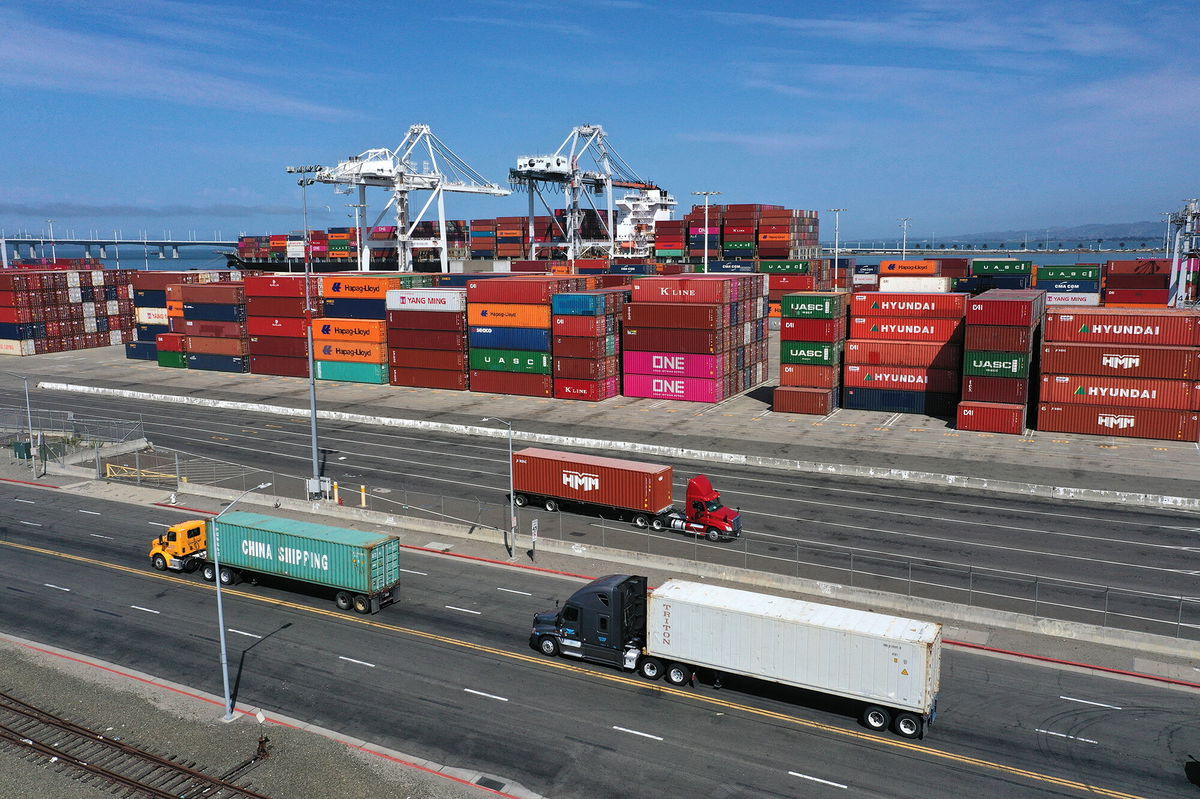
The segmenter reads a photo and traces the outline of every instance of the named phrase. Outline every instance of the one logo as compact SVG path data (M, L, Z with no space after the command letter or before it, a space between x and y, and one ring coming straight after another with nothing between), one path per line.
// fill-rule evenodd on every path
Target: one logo
M342 284L339 282L334 282L331 287L333 292L337 293L341 292L342 288Z
M1112 429L1126 429L1134 427L1135 423L1135 417L1131 415L1107 414L1098 414L1097 421L1099 425Z
M564 485L578 491L591 491L598 490L600 486L600 480L599 475L568 470L564 470L562 474L562 481Z
M1102 365L1112 368L1129 369L1140 367L1140 356L1136 355L1106 354L1102 354Z

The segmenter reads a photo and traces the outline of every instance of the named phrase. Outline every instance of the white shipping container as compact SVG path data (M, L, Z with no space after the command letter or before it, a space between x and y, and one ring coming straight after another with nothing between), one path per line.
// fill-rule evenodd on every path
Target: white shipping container
M66 282L68 288L78 288L81 284L81 273L77 271L66 271Z
M878 285L879 275L875 274L854 274L852 277L852 285L859 286L867 286L874 287Z
M926 276L879 276L879 291L884 292L913 293L950 293L953 289L953 279L948 277Z
M86 318L94 318L96 315L96 308L94 302L85 302L80 304L82 315Z
M78 303L82 302L82 297L81 288L77 287L68 287L68 301L71 303Z
M106 308L106 315L114 315L119 314L119 301L115 300L110 300L103 304Z
M97 323L95 317L88 317L84 316L83 322L84 332L89 333L97 332Z
M647 651L656 657L922 713L931 712L939 689L941 625L893 616L684 581L669 580L649 594L647 613Z
M109 333L109 344L120 344L125 342L125 331L119 330L111 330Z
M90 270L90 285L95 286L104 286L104 270ZM87 278L83 278L81 273L81 285L87 285Z
M158 325L165 325L169 324L169 320L166 308L148 307L137 307L135 316L137 324Z
M1100 306L1100 293L1046 293L1046 305Z
M0 355L26 356L35 354L34 344L33 340L0 339Z
M397 289L386 291L386 309L391 310L413 310L454 312L463 313L467 309L465 288L428 288L424 289Z

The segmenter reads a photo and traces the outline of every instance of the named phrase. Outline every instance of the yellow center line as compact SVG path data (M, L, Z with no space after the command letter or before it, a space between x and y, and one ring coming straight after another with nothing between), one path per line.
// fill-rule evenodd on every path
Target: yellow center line
M463 640L347 614L341 611L311 607L285 600L271 598L223 587L222 593L262 603L327 617L504 658L645 690L787 723L800 727L923 755L937 759L970 766L1114 799L1148 799L1142 796L939 749L902 739L891 739L734 702L710 697L613 673L598 672L565 662L496 648ZM177 577L14 542L0 541L0 545L25 551L205 590L216 591L214 586Z

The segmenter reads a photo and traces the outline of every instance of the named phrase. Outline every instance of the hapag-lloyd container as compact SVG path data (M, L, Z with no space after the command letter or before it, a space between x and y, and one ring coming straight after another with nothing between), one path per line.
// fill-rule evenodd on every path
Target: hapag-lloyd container
M780 341L812 341L835 342L843 340L846 336L846 322L844 317L830 319L816 318L782 318L780 326Z
M609 356L617 354L619 350L618 341L615 335L603 337L584 337L554 336L552 342L552 350L556 357L581 358L595 358Z
M1158 378L1138 378L1043 374L1040 398L1041 402L1185 410L1200 410L1200 382L1189 380L1170 380Z
M716 378L726 373L727 367L725 359L721 355L686 353L625 350L622 355L624 373L704 378Z
M817 415L825 416L832 412L836 405L835 398L835 390L822 388L780 386L773 391L772 411L778 413L791 413Z
M302 318L280 317L252 317L246 318L246 329L249 336L282 337L297 337L306 338L308 321Z
M694 277L641 277L632 284L632 292L633 304L642 303L677 303L722 304L734 301L733 281L722 279L707 279L700 276Z
M844 367L843 384L848 387L887 389L898 389L912 391L924 391L938 393L950 393L959 391L960 376L957 371L952 370L891 366L874 366L848 363Z
M655 352L674 352L712 354L724 351L730 346L729 331L727 327L717 331L657 328L629 327L625 326L622 337L622 349Z
M1017 352L973 351L967 350L964 355L963 374L974 376L988 376L1018 378L1028 378L1030 374L1030 363L1031 359L1028 353Z
M603 358L573 358L555 357L552 364L553 372L556 382L561 379L589 381L595 381L621 376L620 359L615 356L611 356Z
M385 344L376 342L324 340L314 342L314 357L324 361L332 361L379 364L386 363L387 359L387 348Z
M634 374L626 373L623 388L625 396L711 403L722 401L726 395L726 378L700 378L669 376Z
M852 317L850 325L850 339L900 341L957 342L961 337L964 325L962 318L897 318L873 316L874 317Z
M528 447L512 454L512 473L514 492L548 496L636 511L661 513L673 505L673 469L669 466L636 462L591 455L560 452Z
M1020 352L1027 353L1031 352L1035 339L1033 327L1026 327L995 325L976 325L968 323L965 329L963 349L967 351L975 350L979 351Z
M969 299L966 304L966 321L968 325L997 325L1016 326L1028 328L1040 323L1045 311L1045 292L1038 290L1010 290L992 289Z
M945 369L957 369L961 367L962 347L945 343L929 343L880 340L876 341L862 340L849 340L844 344L844 359L846 363L877 365L883 364L903 366Z
M1041 367L1046 373L1104 375L1143 378L1200 379L1200 348L1068 343L1044 344L1041 350Z
M962 399L966 401L985 403L1006 403L1023 405L1029 401L1030 380L1023 378L989 377L964 376L962 380Z
M391 366L389 370L389 383L393 385L451 390L466 390L468 386L468 374L460 370L426 369Z
M1157 345L1168 346L1200 346L1200 316L1195 311L1171 309L1156 310L1146 309L1099 308L1088 311L1052 311L1047 313L1043 336L1045 342L1068 342Z
M471 370L469 383L471 392L492 393L542 397L549 398L553 397L553 377L548 374L529 374L499 371L481 370Z
M622 317L627 326L667 328L716 330L728 326L731 322L730 305L678 303L659 303L635 302L624 306Z
M481 303L469 302L467 316L468 324L474 326L544 328L549 329L551 325L550 305L521 304ZM489 284L498 281L482 281Z
M792 364L780 364L779 375L780 385L788 387L834 388L840 384L840 370L834 366L823 366Z
M403 289L403 280L400 276L372 275L367 276L345 275L329 275L322 278L322 296L334 299L345 298L385 300L389 291Z
M577 315L557 315L552 317L552 330L554 335L573 336L605 336L613 333L617 330L616 317L612 315L595 316Z
M389 329L387 344L388 348L401 348L466 351L468 338L467 334L450 331Z
M842 343L816 342L780 342L780 364L831 365L836 365L841 362L842 354Z
M966 301L969 295L964 293L932 293L928 294L906 293L860 292L851 295L850 306L850 315L856 317L893 317L913 319L960 319L964 316Z
M445 313L449 312L462 314L467 308L466 290L459 288L431 288L429 289L391 289L386 292L386 308L390 311L406 311L410 310Z
M1200 414L1189 411L1145 408L1078 405L1041 402L1038 411L1038 429L1044 431L1196 442L1200 441Z
M254 374L291 377L309 377L308 359L304 357L288 357L284 356L251 354L249 361L250 373Z
M387 311L387 326L391 329L414 330L430 330L460 332L465 332L467 328L466 317L465 313L452 313L440 311L416 310Z
M615 376L596 380L565 378L555 378L554 383L554 398L596 402L620 395L620 378Z
M962 430L999 433L1003 434L1022 435L1025 429L1026 413L1026 406L1022 404L1014 404L965 401L958 404L956 428Z
M551 350L551 332L545 328L496 327L474 326L468 329L468 340L470 348L511 349L547 352Z
M248 348L251 355L297 358L306 358L308 354L308 348L307 337L259 336L250 336L248 340Z
M448 370L464 372L469 369L467 352L460 351L404 348L391 348L388 353L388 362L391 366L404 369Z
M335 340L340 341L355 341L369 343L382 343L386 341L387 335L387 326L383 320L371 320L320 318L313 321L313 337L315 341Z
M248 276L244 279L246 298L256 297L315 298L321 297L321 280L320 276L290 275L263 275L259 276Z

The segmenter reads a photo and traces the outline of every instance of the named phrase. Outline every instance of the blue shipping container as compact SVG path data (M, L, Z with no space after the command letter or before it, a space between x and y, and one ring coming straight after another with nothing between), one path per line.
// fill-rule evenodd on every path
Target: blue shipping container
M237 304L188 303L183 303L183 318L202 321L216 321L239 322L245 320L245 304Z
M857 266L858 266L856 257L839 257L830 260L835 268L853 269L857 274ZM872 274L870 273L859 273L862 274Z
M605 296L591 293L559 293L552 296L552 314L557 315L572 315L591 316L604 315L607 301Z
M135 307L147 307L166 308L166 290L135 290L133 299ZM94 301L94 289L92 292L92 298ZM83 301L91 301L87 299Z
M387 319L386 300L351 298L328 298L323 301L324 309L324 316L336 318L371 319L382 320Z
M473 348L500 349L511 349L544 352L551 351L551 330L542 328L490 327L473 327L468 330L469 346Z
M709 273L752 273L756 271L755 262L742 260L710 260L708 266Z
M240 373L249 371L249 357L194 353L187 354L187 368L192 369L223 372L235 372Z
M1039 280L1036 288L1055 293L1098 293L1100 289L1100 281L1060 280Z
M608 273L613 274L635 274L640 275L655 274L656 270L653 264L634 264L622 263L624 264L611 263L608 269Z
M879 264L855 264L853 267L853 273L866 275L879 274ZM838 259L842 261L847 259Z
M933 416L949 416L954 414L959 395L886 389L874 389L845 387L843 391L843 400L842 407L848 409L881 411L891 413L923 414Z
M135 359L157 361L157 346L155 342L138 340L140 341L125 343L126 359Z
M20 340L37 338L36 331L37 323L32 323L28 324L22 323L0 323L0 339L16 339ZM43 322L41 326L43 330L42 336L44 337L44 330L45 326Z
M158 334L171 332L169 325L156 325L138 324L135 329L135 336L137 341L148 342L155 342Z

